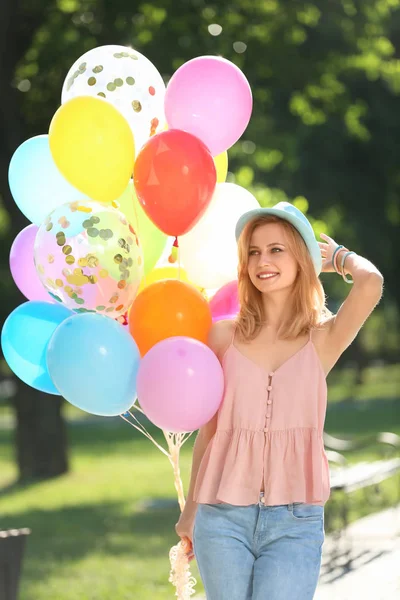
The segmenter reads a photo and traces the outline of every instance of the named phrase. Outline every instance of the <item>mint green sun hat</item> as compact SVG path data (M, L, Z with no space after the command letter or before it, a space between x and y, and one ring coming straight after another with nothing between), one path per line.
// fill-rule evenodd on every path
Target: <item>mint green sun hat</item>
M236 223L235 234L237 242L246 224L256 218L267 215L273 215L287 221L295 227L302 237L310 253L315 269L317 276L321 273L322 267L322 261L321 250L315 237L314 232L310 223L304 214L292 204L288 202L282 201L270 208L259 208L251 210L243 214Z

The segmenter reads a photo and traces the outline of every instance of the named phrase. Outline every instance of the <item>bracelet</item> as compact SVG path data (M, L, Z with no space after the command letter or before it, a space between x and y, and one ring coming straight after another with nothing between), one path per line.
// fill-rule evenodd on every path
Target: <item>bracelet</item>
M347 251L343 256L341 263L342 278L346 283L351 284L355 282L351 279L347 279L347 273L345 276L344 271L344 265L347 257L352 254L356 254L355 253L354 251Z
M342 273L339 269L338 263L338 259L342 251L343 253L350 251L344 246L342 246L338 251L335 257L334 263L334 267L337 274L342 275Z
M332 257L332 264L333 268L336 273L340 274L335 265L335 257L337 253L340 249L344 248L344 246L343 245L339 245L335 250Z
M338 252L336 255L335 260L335 267L336 271L339 275L343 276L343 272L340 269L338 265L338 260L340 256L341 252L345 253L349 251L346 247L343 246Z

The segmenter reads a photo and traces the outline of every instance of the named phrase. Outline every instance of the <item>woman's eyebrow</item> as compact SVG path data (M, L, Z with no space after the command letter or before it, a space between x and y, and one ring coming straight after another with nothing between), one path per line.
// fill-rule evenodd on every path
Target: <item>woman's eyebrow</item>
M279 245L284 246L284 244L279 242L275 242L268 244L267 248L268 247L275 245ZM259 247L253 244L251 244L249 248L257 248Z

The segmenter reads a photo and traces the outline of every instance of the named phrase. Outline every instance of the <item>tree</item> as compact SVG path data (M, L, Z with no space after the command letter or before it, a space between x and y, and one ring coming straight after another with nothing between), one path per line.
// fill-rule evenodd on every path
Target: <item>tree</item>
M3 319L7 316L12 306L24 300L13 285L8 270L8 257L10 245L16 234L28 223L10 197L7 180L8 165L11 157L17 146L26 139L26 129L25 120L19 110L18 93L13 85L16 68L30 47L34 36L43 19L44 2L10 2L6 1L0 5L0 55L7 58L0 61L0 86L2 91L0 105L1 130L3 134L0 146L0 196L7 208L7 215L0 211L0 220L3 232L8 223L7 235L1 236L1 248L2 296L7 298L8 302L2 303ZM46 395L36 391L17 380L17 392L15 396L14 405L17 419L16 436L16 454L20 479L54 476L65 472L68 467L65 424L61 416L62 398Z
M250 81L254 97L254 110L250 124L241 141L230 150L230 170L238 183L254 190L262 204L288 197L305 209L309 205L317 231L328 226L328 232L377 264L385 275L386 292L381 312L388 311L394 324L398 324L399 278L400 261L397 232L400 221L399 194L400 179L397 166L400 125L397 108L400 88L399 69L399 0L286 1L282 0L232 0L226 3L201 0L162 0L133 3L127 0L4 0L0 8L1 56L6 58L0 63L0 111L4 135L0 142L0 193L10 219L8 229L3 225L1 242L4 253L0 290L7 301L3 306L3 318L19 300L8 275L7 250L16 234L26 223L10 196L7 184L7 169L12 153L23 140L47 130L52 116L59 105L63 80L72 63L88 49L105 44L133 45L153 62L167 81L177 67L188 59L204 54L221 54L241 67ZM331 279L325 284L329 295L340 297L339 282ZM399 353L398 334L386 352L386 358ZM381 354L385 346L385 331L377 327ZM36 394L25 392L34 406L40 406ZM45 403L55 401L47 398L39 412L47 413ZM360 345L351 347L350 352L361 352ZM26 418L20 411L19 420Z

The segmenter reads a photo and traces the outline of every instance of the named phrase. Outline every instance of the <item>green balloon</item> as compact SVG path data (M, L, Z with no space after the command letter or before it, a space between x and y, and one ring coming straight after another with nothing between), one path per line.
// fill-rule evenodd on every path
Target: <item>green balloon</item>
M167 237L149 218L144 211L137 198L132 181L130 181L125 191L115 202L120 206L116 207L123 213L134 228L139 237L143 252L144 258L144 276L152 270L159 259L165 247L167 241Z

